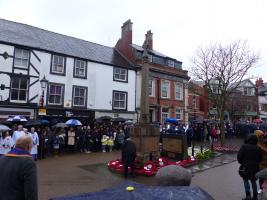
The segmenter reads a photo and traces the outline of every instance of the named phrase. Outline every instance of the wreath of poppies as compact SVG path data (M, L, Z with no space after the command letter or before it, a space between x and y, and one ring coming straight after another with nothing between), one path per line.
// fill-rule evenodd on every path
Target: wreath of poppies
M176 165L180 166L185 167L192 164L196 163L198 161L193 157L189 157L188 159L175 162L170 161L166 158L162 157L158 159L155 162L151 161L146 162L143 167L136 167L134 171L135 173L140 175L151 176L155 175L160 168L170 165ZM108 168L113 171L120 173L124 173L124 167L121 160L119 159L115 160L112 160L108 162ZM138 166L140 165L140 161L136 160L135 163L136 165L134 166ZM130 166L129 168L128 166L128 170L131 170Z

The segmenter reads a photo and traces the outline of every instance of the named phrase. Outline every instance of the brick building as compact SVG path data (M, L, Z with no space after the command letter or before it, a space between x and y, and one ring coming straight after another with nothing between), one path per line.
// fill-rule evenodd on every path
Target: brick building
M190 78L187 71L182 69L182 62L154 50L153 45L153 35L151 31L147 31L145 39L147 42L149 51L148 52L149 56L150 78L148 87L150 99L149 98L150 108L150 121L164 122L164 118L171 117L179 119L187 123L188 119L188 113L187 109L188 105L188 91L187 86ZM130 19L123 24L121 28L121 37L118 41L115 48L126 58L132 63L140 68L142 64L143 47L132 43L132 23ZM136 106L138 112L140 107L141 81L141 76L140 72L137 72L136 91L137 104Z
M188 91L188 104L189 120L192 120L200 118L204 119L208 119L208 111L209 105L208 92L204 89L203 84L204 83L199 82L191 81L189 82Z
M258 97L256 91L256 86L248 79L244 79L236 89L229 97L227 103L227 109L231 117L231 120L234 122L241 119L246 120L252 120L258 116Z

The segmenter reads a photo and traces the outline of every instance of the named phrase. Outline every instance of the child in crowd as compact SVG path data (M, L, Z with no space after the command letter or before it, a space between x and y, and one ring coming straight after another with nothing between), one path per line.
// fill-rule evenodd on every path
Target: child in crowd
M106 152L106 149L108 138L106 135L103 135L101 140L102 146L102 152Z
M107 141L108 148L109 152L112 152L114 144L114 141L112 137L109 137Z

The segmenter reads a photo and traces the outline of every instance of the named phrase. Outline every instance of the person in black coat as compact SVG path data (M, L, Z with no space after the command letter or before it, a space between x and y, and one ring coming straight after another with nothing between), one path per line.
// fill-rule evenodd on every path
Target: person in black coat
M36 165L30 153L32 146L32 140L30 136L21 136L16 142L15 148L0 158L0 167L1 171L0 176L0 199L7 200L38 200L37 183L37 170Z
M186 130L187 142L187 147L191 147L192 143L192 140L194 135L194 131L192 127L192 125L189 125L188 129Z
M136 146L134 142L129 138L126 138L123 145L122 146L122 162L124 165L124 175L126 179L128 176L128 166L129 168L130 166L132 175L134 175L134 163L136 156Z
M246 142L247 143L242 145L238 153L237 158L238 161L241 165L239 171L240 175L243 179L246 194L246 198L244 199L251 199L251 197L249 181L251 182L253 193L253 199L257 200L257 187L255 175L259 170L259 164L262 160L263 155L261 150L257 145L257 136L255 135L250 135L247 140Z
M80 137L81 141L81 152L87 152L90 150L88 149L89 143L89 131L88 131L86 126L84 126L82 130L81 137L80 135L81 139Z

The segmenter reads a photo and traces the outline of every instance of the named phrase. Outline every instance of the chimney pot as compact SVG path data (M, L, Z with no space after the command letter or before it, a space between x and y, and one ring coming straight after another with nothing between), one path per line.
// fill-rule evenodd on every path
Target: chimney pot
M146 35L146 40L148 45L148 49L151 50L153 50L153 34L150 29L149 32L148 30L146 34L145 37Z
M130 33L128 32L132 32L132 24L133 24L130 19L125 22L123 24L121 28L122 30L121 34L121 38L124 38L125 34Z
M263 80L264 79L260 78L256 80L256 87L260 87L263 86Z

